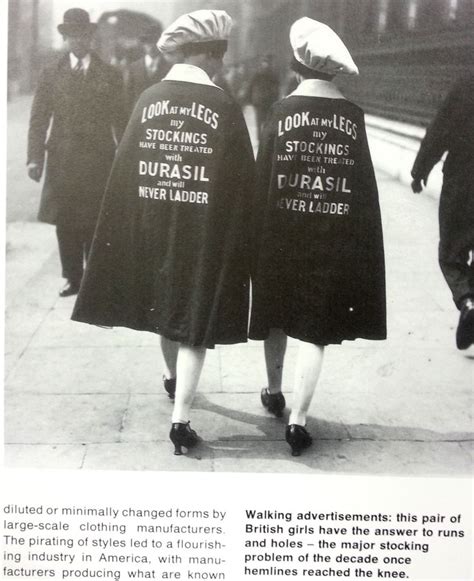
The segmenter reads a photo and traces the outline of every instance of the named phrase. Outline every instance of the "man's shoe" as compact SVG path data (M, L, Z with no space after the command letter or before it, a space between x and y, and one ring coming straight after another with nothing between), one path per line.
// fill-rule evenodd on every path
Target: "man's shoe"
M73 282L68 280L66 284L61 290L58 295L63 298L66 297L72 296L78 294L80 287L80 283Z
M458 349L465 350L474 343L474 300L471 298L467 298L462 303L460 311L460 316L456 334L456 344Z

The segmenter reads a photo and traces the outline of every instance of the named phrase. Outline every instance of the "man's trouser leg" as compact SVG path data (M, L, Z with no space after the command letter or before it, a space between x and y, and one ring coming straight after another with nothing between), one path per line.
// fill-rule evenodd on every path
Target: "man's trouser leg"
M77 227L73 226L57 225L56 229L63 277L74 283L80 283L83 275L84 265L84 261L90 249L91 244L94 231L93 227L83 226Z
M441 270L451 291L453 299L457 307L460 308L462 301L469 297L474 297L474 264L471 259L471 248L465 248L461 251L455 254L447 248L445 244L441 241L439 247L439 262Z

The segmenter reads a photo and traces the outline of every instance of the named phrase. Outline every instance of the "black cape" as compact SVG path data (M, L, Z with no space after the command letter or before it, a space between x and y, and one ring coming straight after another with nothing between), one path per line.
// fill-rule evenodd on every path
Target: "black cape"
M290 336L317 344L336 344L348 338L384 339L386 334L385 276L382 231L377 188L366 136L363 113L357 106L345 100L293 95L276 104L268 121L257 158L257 197L255 207L255 260L253 265L251 339L266 339L270 328L280 328Z
M248 132L239 106L221 90L215 87L179 81L165 80L145 91L138 102L119 148L109 180L84 279L72 316L73 320L104 326L121 326L158 333L172 340L195 346L213 347L217 343L225 344L246 341L248 320L250 205L254 183L254 159Z

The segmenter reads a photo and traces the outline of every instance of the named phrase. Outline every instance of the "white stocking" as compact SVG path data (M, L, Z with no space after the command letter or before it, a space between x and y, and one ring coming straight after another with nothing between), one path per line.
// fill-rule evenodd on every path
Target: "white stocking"
M206 347L191 347L180 343L177 360L177 381L174 408L172 416L172 422L187 423L189 420L190 410L198 383L205 358L206 352Z
M316 345L306 342L300 341L297 362L296 366L292 408L289 419L289 424L297 424L301 426L305 426L307 413L318 381L322 366L324 350L324 346Z
M271 329L268 337L264 342L264 347L266 367L268 382L268 391L273 394L281 392L282 380L283 366L287 343L287 335L280 329Z
M179 347L179 343L170 340L160 335L160 343L164 361L164 375L166 379L171 379L176 378L176 371L177 359Z

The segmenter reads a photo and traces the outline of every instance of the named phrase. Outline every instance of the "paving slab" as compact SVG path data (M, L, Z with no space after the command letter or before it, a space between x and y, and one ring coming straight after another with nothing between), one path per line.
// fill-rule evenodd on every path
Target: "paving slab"
M127 394L68 395L11 394L6 398L5 407L5 444L80 444L94 442L115 442L119 440L124 415L127 409L129 396Z
M406 476L452 476L453 472L469 476L469 458L458 443L389 442L341 440L318 440L299 457L291 457L289 446L284 442L278 445L270 443L256 444L232 448L215 450L214 471L243 472L265 472L316 473Z
M265 364L263 342L255 342L242 345L233 346L229 348L221 349L222 381L223 390L230 392L255 392L260 393L261 389L268 385L265 368ZM293 378L297 351L297 347L289 344L286 352L284 368L283 384L287 385L292 382Z
M5 390L17 393L25 392L51 394L111 394L135 392L140 393L163 393L162 379L163 367L162 356L158 346L150 347L108 346L110 347L86 347L30 348L23 354L21 365L11 372L5 385ZM219 353L209 352L200 383L202 389L210 391L221 391Z
M6 303L9 308L15 307L52 309L59 298L58 291L64 286L65 280L61 279L58 252L52 247L49 254L39 269L36 264L32 267L28 277L21 275L20 279L22 282L21 286L14 284L10 287L8 282L6 290ZM7 279L15 281L17 272L10 273L7 265ZM29 259L37 258L41 258L32 253ZM31 231L35 232L35 230L28 227L26 231Z
M460 445L463 451L465 451L468 456L470 459L471 472L471 476L473 476L473 467L474 445L474 440L470 438L470 440L462 442L460 442Z
M179 456L174 455L174 449L171 443L155 442L146 442L144 443L96 444L87 446L83 467L86 470L103 470L176 471L195 472L204 471L209 472L213 471L213 462L211 458L201 458L199 447L186 454ZM166 491L160 490L160 494L166 496Z
M86 445L80 444L76 445L14 444L7 444L5 447L4 458L5 464L12 468L47 469L62 469L75 470L82 469L86 451Z
M438 397L468 390L472 395L472 359L459 353L460 351L435 348L424 348L414 344L409 349L402 347L391 348L387 345L362 347L348 346L327 348L318 389L324 386L340 389L343 393L347 391L364 392L368 390L378 391L384 386L389 387L397 394L403 395L404 390L417 389L430 393L434 386L446 385L445 394L438 393ZM399 404L404 403L401 398Z
M438 347L443 347L451 351L456 351L454 338L458 320L458 312L453 309L446 311L437 310L420 312L421 311L407 311L390 309L388 313L388 343L401 345L407 350L416 346L425 348Z
M234 439L241 440L279 440L284 438L285 425L288 418L289 409L287 407L283 419L276 418L262 407L259 394L198 394L194 407L196 418L194 422L196 429L202 425L202 437L208 440L230 441ZM339 411L332 399L323 403L321 399L313 402L311 417L308 418L308 427L316 437L320 437L336 439L348 437L348 432L339 417ZM287 397L289 404L292 397Z
M70 320L70 316L71 312L62 308L49 311L47 316L33 338L31 344L31 348L51 348L92 346L96 347L111 346L138 346L141 339L141 333L130 329L118 328L109 329L87 324L79 323ZM71 301L71 311L73 304Z

